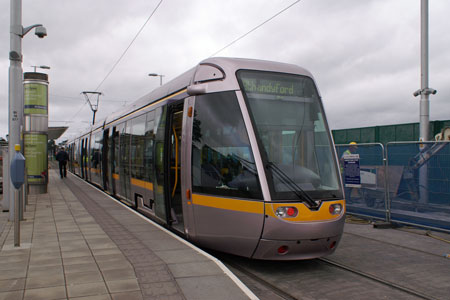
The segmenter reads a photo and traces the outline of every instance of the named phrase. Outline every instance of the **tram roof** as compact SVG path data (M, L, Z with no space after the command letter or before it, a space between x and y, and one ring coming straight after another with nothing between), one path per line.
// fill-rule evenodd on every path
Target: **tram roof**
M157 101L167 96L182 90L191 84L194 83L197 72L201 66L207 65L216 67L222 71L225 75L230 74L234 74L241 69L268 71L285 73L298 74L313 77L311 73L305 69L293 64L283 63L271 61L263 60L240 58L218 57L214 57L205 59L192 68L133 102L133 103L101 120L91 127L91 130L94 130L135 111L149 104ZM238 87L236 79L233 79L236 81L234 85Z

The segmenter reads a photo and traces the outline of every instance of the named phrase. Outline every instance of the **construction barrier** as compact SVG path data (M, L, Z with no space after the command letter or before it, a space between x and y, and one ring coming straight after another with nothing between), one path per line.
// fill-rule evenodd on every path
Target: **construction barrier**
M433 228L438 228L450 230L450 142L403 143L393 142L387 144L387 164L389 187L388 199L389 207L389 221L423 226Z
M345 174L345 170L343 166L345 152L353 145L336 145L336 147L341 166L341 173L344 186L344 190L347 201L347 211L352 214L362 216L367 216L379 219L386 219L386 191L385 186L386 182L384 156L384 148L382 144L376 143L368 143L364 144L358 144L354 154L359 154L360 186L349 186Z
M335 145L340 160L345 196L347 200L347 213L355 215L379 219L389 222L407 224L428 228L450 231L450 142L392 142L387 144L385 150L382 144L358 144L353 150L352 155L345 157L354 159L356 154L359 159L359 184L354 184L354 177L351 185L347 183L348 177L345 173L344 157L352 145Z

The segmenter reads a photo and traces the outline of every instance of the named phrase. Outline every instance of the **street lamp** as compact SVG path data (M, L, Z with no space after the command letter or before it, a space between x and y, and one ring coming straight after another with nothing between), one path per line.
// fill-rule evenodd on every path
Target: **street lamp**
M21 132L23 125L24 102L23 101L23 84L22 80L23 75L22 62L22 38L31 30L35 27L35 33L40 39L47 35L46 29L41 24L37 24L24 28L22 25L22 0L10 0L10 47L9 58L10 62L9 73L9 118L8 122L9 128L9 143L10 165L15 151L14 146L17 144L23 145L21 138ZM9 202L13 203L13 188L12 184L7 184L6 187L9 187L11 192L9 193L10 197ZM13 219L13 215L11 216L13 206L10 207L10 219Z
M34 68L34 73L36 73L36 69L38 68L43 69L50 69L50 67L45 65L37 66L36 66L32 65L34 66L30 66Z
M159 76L160 78L160 86L162 86L162 77L166 76L164 75L163 75L155 73L149 73L148 76L150 76L154 77Z

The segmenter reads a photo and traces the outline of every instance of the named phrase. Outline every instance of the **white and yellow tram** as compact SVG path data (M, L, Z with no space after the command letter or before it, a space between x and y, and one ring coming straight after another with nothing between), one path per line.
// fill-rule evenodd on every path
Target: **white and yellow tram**
M197 245L250 258L281 260L313 258L331 254L335 249L343 233L345 205L335 151L318 90L310 73L295 65L258 60L227 58L208 58L190 70L143 97L130 106L98 123L83 135L70 142L69 153L71 157L70 170L153 219L177 232Z

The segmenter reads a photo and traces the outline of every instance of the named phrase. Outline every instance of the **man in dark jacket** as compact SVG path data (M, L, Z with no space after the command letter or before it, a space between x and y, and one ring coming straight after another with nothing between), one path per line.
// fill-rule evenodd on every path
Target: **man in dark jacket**
M62 149L57 153L56 158L56 159L59 163L60 174L61 178L66 177L67 172L66 167L68 159L69 161L69 156L67 152L66 152L64 148L60 148Z

